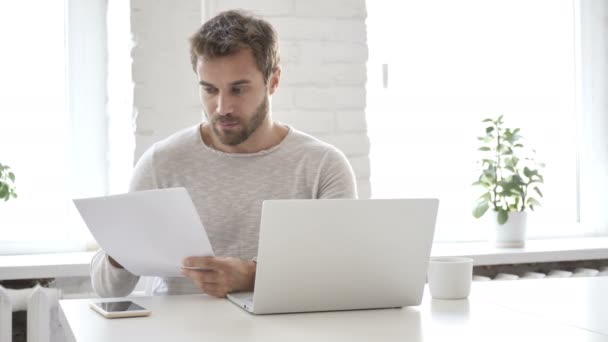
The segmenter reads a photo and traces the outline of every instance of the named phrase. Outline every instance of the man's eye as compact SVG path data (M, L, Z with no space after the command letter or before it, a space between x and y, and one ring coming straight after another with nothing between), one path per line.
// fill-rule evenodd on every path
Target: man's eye
M243 92L243 88L239 87L236 87L232 88L232 93L236 95L241 94Z
M205 88L204 87L204 91L208 94L215 94L217 93L217 89L213 88L207 88L209 87Z

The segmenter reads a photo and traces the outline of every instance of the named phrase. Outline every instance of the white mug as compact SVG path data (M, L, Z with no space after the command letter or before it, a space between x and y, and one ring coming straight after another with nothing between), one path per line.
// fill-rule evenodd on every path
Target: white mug
M431 296L436 299L463 299L467 298L470 292L473 272L473 259L461 257L436 257L430 258L427 276Z

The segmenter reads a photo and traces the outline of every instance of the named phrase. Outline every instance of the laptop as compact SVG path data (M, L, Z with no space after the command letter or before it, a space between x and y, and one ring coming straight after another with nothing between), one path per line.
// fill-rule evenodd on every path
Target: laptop
M252 314L265 314L391 308L417 305L421 303L439 203L438 199L383 199L361 200L329 199L325 200L268 200L263 202L261 216L257 266L254 291L228 294L228 299Z

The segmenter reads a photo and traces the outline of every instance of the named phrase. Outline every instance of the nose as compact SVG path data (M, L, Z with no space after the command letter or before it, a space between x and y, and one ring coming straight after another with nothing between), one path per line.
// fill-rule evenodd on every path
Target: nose
M230 114L233 112L233 104L229 96L223 94L219 94L217 99L216 112L217 114L222 116Z

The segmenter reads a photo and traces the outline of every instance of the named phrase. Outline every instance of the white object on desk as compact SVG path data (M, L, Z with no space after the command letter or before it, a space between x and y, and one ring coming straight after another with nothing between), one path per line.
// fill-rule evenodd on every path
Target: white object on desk
M409 306L419 304L422 297L439 201L435 199L379 199L367 200L329 199L325 200L268 200L263 203L260 227L260 235L254 293L241 293L229 295L229 299L247 311L258 314L365 309ZM469 283L472 272L472 260L470 260Z
M102 197L74 200L76 206L92 234L105 251L133 274L148 276L183 277L180 271L183 258L191 256L212 256L213 252L200 218L185 187L152 190Z
M96 302L90 303L90 308L98 313L102 316L109 319L122 318L143 317L148 316L152 313L145 308L134 302L129 300L130 301L121 301L117 302L113 301L106 301Z
M429 259L428 270L428 281L430 292L433 298L442 299L463 299L469 296L472 281L473 259L469 258L455 257L435 257Z

